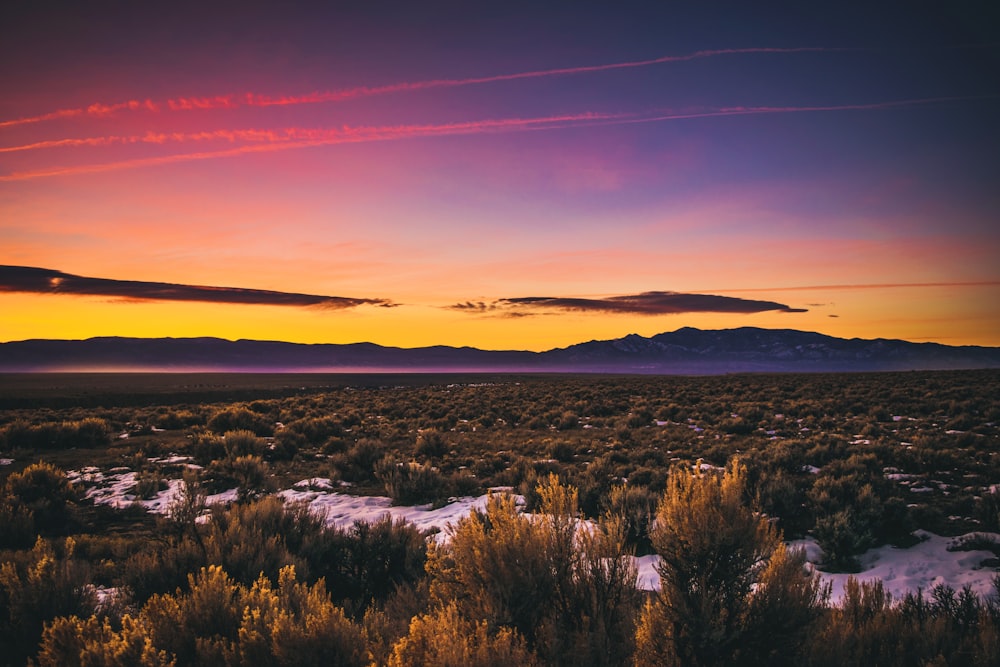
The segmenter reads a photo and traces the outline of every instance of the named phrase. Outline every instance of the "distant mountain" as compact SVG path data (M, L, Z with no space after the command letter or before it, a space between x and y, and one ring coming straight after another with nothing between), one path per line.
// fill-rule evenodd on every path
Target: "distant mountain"
M103 371L140 371L365 372L433 372L437 371L646 373L713 374L733 372L807 372L1000 368L1000 348L965 346L961 347L883 339L843 339L810 332L743 327L725 330L704 330L685 328L647 338L635 334L613 340L588 342L538 353L526 351L496 351L440 346L406 349L369 344L306 344L246 340L230 341L214 338L148 339L107 337L82 340L34 340L0 343L0 372Z

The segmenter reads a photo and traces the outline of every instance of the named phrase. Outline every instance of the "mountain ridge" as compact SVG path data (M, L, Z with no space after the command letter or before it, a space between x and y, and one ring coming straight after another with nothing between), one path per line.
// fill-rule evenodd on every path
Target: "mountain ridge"
M930 342L918 343L895 339L845 339L808 331L748 327L712 330L684 327L648 337L634 334L611 340L594 340L539 352L519 350L496 350L440 345L411 348L384 346L368 342L343 344L307 343L244 339L230 340L215 337L163 338L94 337L82 340L36 339L0 343L0 372L114 371L353 372L442 372L465 371L502 372L556 372L710 374L737 372L810 372L1000 368L1000 347L952 346Z

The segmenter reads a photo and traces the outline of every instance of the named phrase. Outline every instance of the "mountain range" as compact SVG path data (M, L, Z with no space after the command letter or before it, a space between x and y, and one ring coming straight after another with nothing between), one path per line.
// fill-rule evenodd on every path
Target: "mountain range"
M587 342L542 352L481 350L476 348L439 346L415 348L386 347L370 343L342 344L304 344L270 341L242 340L232 341L215 338L136 338L102 337L83 340L30 340L0 343L0 372L112 371L233 372L559 372L682 374L716 374L738 372L805 372L930 370L1000 368L1000 348L919 343L884 339L843 339L810 332L753 328L706 330L687 327L649 337L632 334L619 339Z

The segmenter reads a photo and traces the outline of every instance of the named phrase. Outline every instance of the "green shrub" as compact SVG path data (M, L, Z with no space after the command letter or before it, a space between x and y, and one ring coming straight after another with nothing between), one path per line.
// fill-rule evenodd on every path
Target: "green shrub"
M220 434L232 431L250 431L259 436L273 436L273 423L261 415L257 413L242 407L229 407L216 412L208 421L209 429Z
M450 486L438 470L430 465L413 462L399 462L390 456L382 459L375 467L375 478L383 484L387 494L395 505L417 505L435 502L450 497Z
M63 531L68 516L67 503L78 498L78 490L70 484L62 470L43 460L28 466L20 472L11 474L6 480L5 493L12 503L30 511L33 516L36 528L41 531Z

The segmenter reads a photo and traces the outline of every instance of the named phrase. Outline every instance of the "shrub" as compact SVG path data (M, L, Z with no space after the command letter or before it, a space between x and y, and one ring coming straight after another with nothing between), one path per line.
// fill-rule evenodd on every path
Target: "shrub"
M492 633L486 621L475 622L463 616L454 603L433 613L419 616L412 620L408 634L397 642L388 663L388 667L406 667L410 665L420 665L428 667L506 667L510 665L522 665L529 667L539 664L535 657L530 653L517 633L508 628L500 628Z
M32 511L23 505L4 495L0 499L0 527L0 549L17 549L30 547L36 537L34 515Z
M363 438L353 445L346 453L335 455L331 460L344 480L354 482L365 482L373 480L375 464L385 456L384 447L379 441L368 438Z
M389 456L382 459L375 467L375 476L384 486L387 494L395 505L416 505L435 502L447 498L450 494L449 484L437 469L428 464L421 464L414 462L402 463Z
M148 500L156 496L159 492L168 488L168 483L155 471L143 471L138 474L136 483L131 492L137 499Z
M243 430L250 431L259 436L268 436L273 435L273 423L261 415L242 407L229 407L216 412L208 421L209 429L220 434L232 431L238 431Z
M225 440L222 436L210 433L198 433L194 435L190 448L191 454L198 463L205 466L226 456L226 449Z
M8 561L0 565L0 644L4 649L0 659L10 664L25 664L26 659L37 650L44 624L59 616L72 614L89 615L94 612L96 602L92 588L87 586L87 571L73 557L74 541L67 537L61 557L57 555L52 544L39 538L31 551L22 559Z
M265 442L251 431L247 430L237 430L235 431L229 431L224 434L224 440L226 455L233 459L243 456L252 456L261 457L265 449Z
M310 586L297 582L293 566L282 569L276 586L263 575L249 587L233 582L220 567L212 566L189 577L190 592L153 596L143 607L136 618L124 617L121 631L112 630L110 625L70 618L52 624L45 632L39 657L40 665L123 665L128 664L245 665L362 667L365 663L365 648L360 629L346 618L342 610L332 604L322 582Z
M67 517L67 502L77 498L77 490L70 484L62 470L44 461L29 465L21 472L11 474L6 480L5 493L13 504L29 510L33 516L37 531L58 531L63 528Z
M417 436L415 453L419 456L430 458L442 458L448 451L448 447L441 433L435 430L424 430Z
M327 528L313 539L304 543L299 553L308 563L314 575L324 577L337 600L358 617L372 604L381 604L401 588L415 587L424 578L427 555L427 545L424 535L411 524L386 516L374 523L356 522L348 529Z
M302 419L294 421L288 424L286 429L302 435L309 444L316 446L321 445L331 438L343 435L343 428L339 419L333 416L325 416Z
M492 495L484 513L475 512L460 521L447 544L433 545L428 560L432 600L443 607L454 601L463 617L475 621L484 620L492 627L509 627L525 638L527 647L551 664L616 664L627 659L627 638L631 633L635 587L635 568L622 549L621 529L612 525L581 532L577 540L578 516L576 492L552 476L538 487L540 514L531 517L520 514L511 496Z
M794 665L796 641L817 613L820 605L818 582L805 576L803 554L787 555L777 530L745 503L745 469L734 460L722 476L675 467L668 480L668 487L658 509L651 542L662 560L658 568L662 589L645 606L637 635L637 665L775 664L778 659Z
M607 501L607 511L611 514L620 518L623 525L625 543L632 548L637 555L644 555L652 552L652 544L650 538L650 531L656 511L658 500L658 496L645 487L615 485L612 489Z
M237 489L237 498L239 502L245 502L259 498L271 490L272 485L268 472L268 467L261 457L252 455L245 455L213 462L208 471L216 486L230 487L234 485Z

